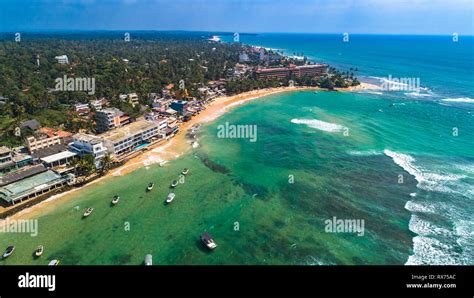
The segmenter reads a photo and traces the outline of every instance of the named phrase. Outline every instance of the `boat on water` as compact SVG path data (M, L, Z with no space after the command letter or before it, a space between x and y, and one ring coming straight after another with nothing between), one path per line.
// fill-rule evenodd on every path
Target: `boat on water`
M44 250L44 249L43 245L40 245L36 248L35 253L35 257L39 257L43 254Z
M200 236L201 243L202 242L208 249L213 250L217 247L217 245L210 234L206 232Z
M51 260L48 265L51 266L56 266L60 264L60 261L56 259L52 260Z
M12 255L15 249L15 246L8 246L4 253L2 257L4 258L2 259L5 259Z
M145 261L144 262L146 266L151 266L152 264L152 256L151 254L147 254L145 257Z
M94 209L90 207L86 209L83 215L84 218L90 216L92 213Z
M175 196L175 194L173 193L169 193L168 197L167 195L166 203L168 203L168 204L172 202L174 200Z
M154 187L154 183L152 182L151 182L148 184L147 191L151 191Z
M178 184L178 180L173 180L171 184L171 188L173 188L177 186Z
M120 196L116 195L115 195L112 200L111 202L113 206L114 205L118 204L119 200L120 200Z
M189 173L189 169L188 168L184 168L182 172L183 175L187 175Z

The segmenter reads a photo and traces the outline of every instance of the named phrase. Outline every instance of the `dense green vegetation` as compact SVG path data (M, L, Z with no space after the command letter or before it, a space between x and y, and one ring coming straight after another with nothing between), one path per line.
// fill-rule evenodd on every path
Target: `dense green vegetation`
M238 60L239 44L221 44L207 41L201 34L185 33L132 33L129 41L125 41L123 33L113 33L97 33L56 35L38 34L24 34L20 42L15 42L13 33L0 35L0 95L9 98L5 104L0 104L0 143L8 145L18 145L22 140L14 135L15 128L24 120L35 118L43 125L56 126L63 124L71 131L76 131L80 128L90 128L91 124L71 112L70 105L80 102L85 103L96 98L105 97L111 100L112 105L120 108L132 116L137 116L140 111L118 100L118 95L124 93L137 92L142 103L146 103L149 92L160 92L161 88L171 83L177 88L182 79L191 96L199 96L195 89L210 80L215 80L221 77L227 65L233 66ZM79 78L95 78L95 94L89 95L84 91L70 92L51 91L56 87L55 79L65 76ZM70 65L59 65L54 57L60 55L68 55ZM40 67L37 66L37 55L39 55Z
M174 91L178 91L181 79L189 95L198 99L203 95L196 90L210 82L225 77L226 70L235 66L244 45L237 43L218 43L207 40L207 35L203 33L177 32L135 32L130 35L130 41L126 40L124 33L114 32L90 32L86 33L23 34L19 43L14 40L14 34L0 34L0 144L10 146L22 145L23 137L29 133L26 129L21 129L21 134L17 133L21 122L30 119L36 119L44 126L53 126L73 132L83 129L94 132L94 126L92 120L75 113L72 105L104 97L108 99L113 107L117 107L134 119L144 113L140 106L133 107L127 102L119 100L119 94L137 92L141 104L150 104L149 93L160 93L161 89L170 84L174 84ZM251 74L240 79L228 81L225 86L228 94L234 94L250 90L288 85L288 80L269 79L265 80L256 80ZM293 79L297 85L319 86L331 89L335 87L348 87L348 80L352 84L358 84L357 79L352 80L354 72L340 73L330 67L330 77L316 80L306 77ZM55 79L65 77L70 78L95 78L95 94L89 94L85 91L64 92L54 90L56 86ZM284 59L283 61L266 63L267 67L305 63L291 59ZM69 61L68 65L59 64L54 57L67 54ZM248 65L259 66L258 54L249 52L252 60ZM278 52L270 52L274 56Z

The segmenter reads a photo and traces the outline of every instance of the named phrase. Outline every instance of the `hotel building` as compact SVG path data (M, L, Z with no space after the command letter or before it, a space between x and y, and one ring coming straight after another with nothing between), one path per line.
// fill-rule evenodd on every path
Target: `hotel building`
M107 149L104 145L102 138L92 135L82 133L78 133L73 136L73 142L69 144L69 149L74 152L82 156L86 154L90 154L94 156L96 168L99 168L101 160L107 153Z
M130 118L123 113L123 112L118 109L114 108L106 108L96 112L95 116L97 132L102 133L110 130L130 123Z
M26 138L26 144L28 149L31 154L37 151L59 144L67 143L71 139L72 134L68 132L48 127L44 127L39 129L35 136L31 136Z
M258 79L265 78L286 78L307 76L316 77L322 76L326 73L327 69L327 65L323 64L316 64L312 65L295 66L293 65L289 67L279 68L271 68L259 69L255 71L256 76Z
M114 130L101 134L100 137L104 140L104 144L110 154L117 156L133 151L136 147L149 141L155 137L159 137L160 133L159 124L145 120L140 120L130 124L125 127L118 128Z

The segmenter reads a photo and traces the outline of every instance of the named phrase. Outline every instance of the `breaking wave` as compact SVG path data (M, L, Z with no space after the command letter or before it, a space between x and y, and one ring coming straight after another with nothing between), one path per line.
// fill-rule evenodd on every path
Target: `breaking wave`
M423 236L417 236L413 238L413 248L414 254L409 257L405 265L454 265L459 264L459 259L455 256L459 255L455 252L453 247L442 242L434 238Z
M346 152L350 155L357 156L374 156L384 154L380 151L375 150L371 150L361 151L353 150Z
M441 99L442 101L449 102L453 102L470 103L474 103L474 99L466 97L462 97L464 98L449 98Z
M303 124L308 126L309 127L328 132L338 132L342 131L345 127L341 125L333 123L325 122L320 120L314 119L293 119L292 118L291 123L298 124Z
M392 158L395 164L401 167L407 172L415 178L418 182L417 187L428 191L432 191L458 193L458 191L450 187L449 183L467 177L463 175L447 174L435 173L427 170L422 167L415 164L415 158L407 154L398 153L387 149L384 150L384 154Z
M414 92L410 92L408 93L403 93L407 96L414 97L430 97L434 95L426 93Z

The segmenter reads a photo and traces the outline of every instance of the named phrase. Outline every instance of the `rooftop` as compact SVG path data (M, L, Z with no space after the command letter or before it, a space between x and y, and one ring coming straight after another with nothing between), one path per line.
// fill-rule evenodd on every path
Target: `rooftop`
M305 65L295 67L297 68L302 69L310 68L314 68L327 67L327 65L325 64L313 64L309 65Z
M63 160L63 159L76 156L77 154L73 152L66 150L68 151L59 152L59 153L48 156L41 158L41 162L42 161L46 163L54 163L52 162Z
M12 150L7 147L3 146L0 146L0 154L3 154L11 152Z
M32 154L34 159L35 158L42 159L42 158L56 154L64 151L67 150L67 144L61 143L60 144L56 144L51 146L39 149Z
M21 123L20 126L21 128L28 127L33 130L37 130L41 126L39 122L37 120L33 119L32 120L28 120Z
M120 110L116 108L104 108L106 109L102 109L102 110L97 112L97 114L101 113L114 114L116 116L121 116L125 114Z
M176 100L171 103L176 104L178 104L183 105L188 103L188 101L180 100Z
M47 127L43 127L39 129L40 132L45 134L49 136L50 138L56 136L57 136L61 138L65 138L73 136L72 135L72 133L68 132L53 128Z
M92 145L101 143L102 141L102 139L100 137L83 133L78 133L73 136L74 141L75 140L82 141L82 142L92 144Z
M144 120L140 120L130 124L126 126L115 129L104 133L99 136L106 140L110 141L114 143L120 140L128 137L157 126L155 123L148 121Z
M11 173L5 175L1 177L0 178L0 186L8 185L9 184L26 178L46 171L46 168L42 165L34 165L36 166L26 167Z
M11 202L26 194L30 193L35 192L48 187L59 181L64 179L59 175L52 171L49 170L21 180L0 188L0 198L8 202Z
M291 69L289 68L283 68L279 67L281 68L274 68L258 69L255 71L258 73L274 72L277 71L287 71Z

